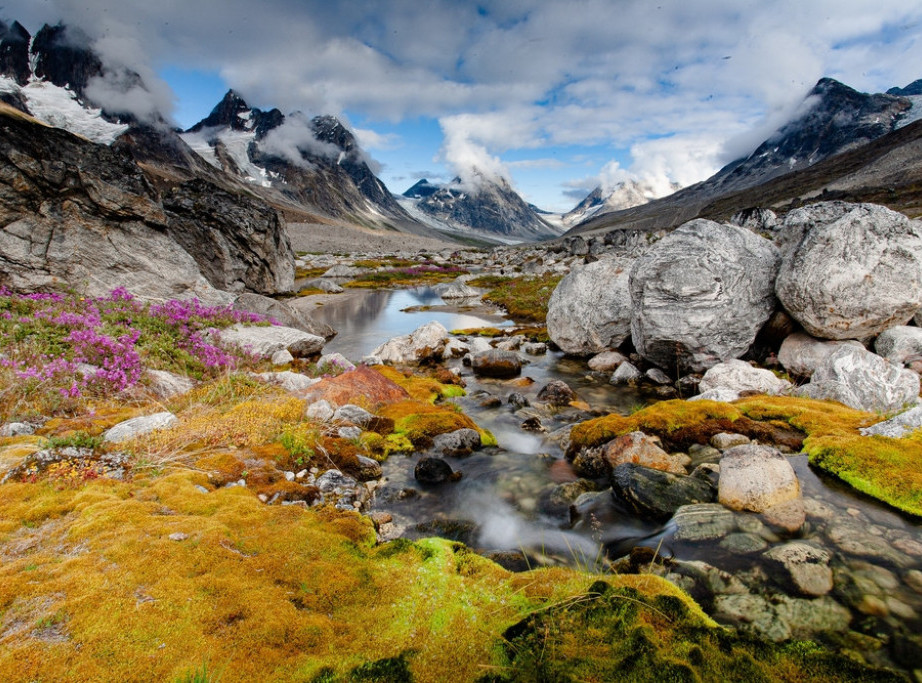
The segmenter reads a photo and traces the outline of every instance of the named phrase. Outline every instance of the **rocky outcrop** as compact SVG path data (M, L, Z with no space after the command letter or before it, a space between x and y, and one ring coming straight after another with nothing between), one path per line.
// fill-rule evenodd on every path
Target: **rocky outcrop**
M294 357L306 357L320 353L325 342L323 338L297 329L280 326L246 326L242 324L237 324L220 331L219 336L222 343L233 345L264 358L271 358L277 351L286 350Z
M810 383L800 388L799 394L812 398L836 400L848 406L859 410L879 412L890 412L901 408L908 403L915 401L919 395L920 381L919 376L913 372L892 364L880 357L862 348L847 346L839 349L828 356L814 372Z
M560 349L566 353L576 355L593 355L620 346L631 334L631 307L629 283L630 260L605 258L592 263L575 266L560 282L550 298L547 316L548 335Z
M90 296L102 295L119 286L147 299L195 296L211 303L230 303L231 299L213 288L249 289L265 293L291 289L293 282L293 252L276 213L255 200L236 197L204 181L178 185L164 201L129 156L43 124L6 107L0 113L0 284L26 290L63 286L77 287ZM181 232L187 231L205 241L199 242Z
M784 256L777 280L776 293L782 305L812 336L828 339L859 339L878 335L889 327L907 322L922 305L922 224L877 204L818 203L790 212L785 220L781 237Z
M635 262L630 274L630 290L633 307L632 340L639 353L648 360L665 369L683 368L702 371L724 360L741 356L753 342L758 331L774 310L774 281L779 262L778 250L767 240L747 230L706 220L695 220L685 224L655 244Z

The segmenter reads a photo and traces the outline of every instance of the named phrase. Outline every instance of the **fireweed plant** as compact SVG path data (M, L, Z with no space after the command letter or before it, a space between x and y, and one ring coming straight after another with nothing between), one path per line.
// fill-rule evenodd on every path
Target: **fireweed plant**
M102 398L130 389L140 381L146 368L166 370L199 379L213 377L223 372L251 366L258 361L242 350L221 345L208 334L208 330L225 328L236 323L268 324L267 318L222 307L205 307L197 299L147 303L137 300L124 288L115 289L107 297L87 298L75 294L41 293L17 294L0 287L0 412L8 412L11 406L24 403L21 399L40 395L56 397L54 411L69 411L82 398Z

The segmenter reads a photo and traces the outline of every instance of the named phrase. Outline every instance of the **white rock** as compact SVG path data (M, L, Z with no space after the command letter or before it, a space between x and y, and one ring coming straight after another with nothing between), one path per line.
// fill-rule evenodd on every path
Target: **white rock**
M397 364L417 363L432 358L439 358L443 352L449 339L449 335L447 329L435 320L422 326L410 334L393 338L373 350L371 355L379 357L384 363Z
M868 436L877 435L893 438L901 438L922 427L922 406L916 406L888 420L877 423L869 427L860 429L861 434Z
M294 358L290 352L286 349L281 349L272 354L271 359L272 366L284 366L293 362Z
M740 398L739 392L728 389L713 389L692 397L686 400L692 401L709 400L719 402L733 402Z
M874 344L875 350L882 357L893 363L904 364L917 360L922 360L922 328L910 326L896 326L886 330L879 335Z
M293 328L278 326L247 326L240 323L219 332L219 337L222 342L242 348L265 358L271 358L278 350L287 350L295 357L303 357L312 355L320 352L325 344L325 338Z
M306 389L320 381L302 374L290 371L283 371L281 372L273 372L257 373L255 376L266 382L278 385L286 391L293 393Z
M617 367L610 379L610 383L614 385L629 384L637 383L642 380L643 375L638 368L629 362L624 362Z
M860 342L853 340L821 340L804 333L799 332L790 335L782 342L778 355L778 360L785 369L792 374L804 377L810 377L818 365L820 365L827 356L843 346L851 346L859 348L864 348Z
M193 389L194 383L190 378L166 371L156 370L148 370L147 373L150 383L151 388L159 398L164 399L183 394Z
M130 419L122 422L112 427L103 434L103 440L107 442L118 443L159 430L168 428L178 423L178 418L170 412L161 412L154 414Z
M920 385L919 376L913 372L892 364L880 357L862 348L845 346L830 354L814 372L810 383L799 388L798 394L806 397L835 400L855 409L876 412L889 412L900 409L918 398Z
M332 407L328 401L322 399L312 403L306 408L305 413L306 417L325 422L333 419L334 411Z
M756 368L741 360L732 359L718 364L706 371L699 385L699 390L703 393L711 390L720 389L730 390L740 393L744 391L754 391L764 394L780 394L791 387L791 383L776 376L769 370Z

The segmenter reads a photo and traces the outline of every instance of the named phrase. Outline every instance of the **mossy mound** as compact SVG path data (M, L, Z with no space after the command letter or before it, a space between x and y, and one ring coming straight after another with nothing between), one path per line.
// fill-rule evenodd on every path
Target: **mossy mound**
M696 623L686 604L674 596L660 595L651 598L630 587L615 588L599 580L584 595L529 616L504 632L509 664L479 678L479 683L505 683L531 681L577 682L582 681L628 682L761 681L833 682L838 681L905 681L902 676L891 671L870 668L807 643L780 647L741 637Z
M404 373L390 366L381 365L373 367L376 371L389 380L406 390L410 397L418 401L433 403L442 399L466 395L463 387L456 384L447 383L433 377L428 377L411 373Z
M739 400L731 404L708 401L667 401L655 404L628 416L611 415L581 423L573 428L569 453L571 457L582 448L599 445L625 433L637 430L659 436L669 448L683 449L694 443L706 443L713 434L722 431L740 433L765 443L784 445L807 453L811 464L844 481L858 490L907 513L922 517L922 434L917 433L902 439L861 435L859 429L881 421L881 416L852 409L834 402L790 397L759 396Z
M8 681L181 680L204 668L221 674L221 681L381 680L380 672L403 670L409 680L473 680L506 661L499 634L528 614L580 595L591 579L578 571L557 569L513 575L460 545L437 539L375 546L372 524L357 515L330 510L264 505L241 487L203 493L195 486L207 483L201 474L183 472L156 479L128 483L98 480L77 489L59 490L44 484L7 484L0 487L0 607L0 670ZM665 594L686 605L682 619L705 629L714 626L676 587L652 575L611 577L616 587L633 587L648 601ZM656 628L676 628L665 622Z
M496 446L495 437L487 430L481 428L470 418L461 412L453 405L435 405L413 400L409 400L386 406L379 411L379 415L394 420L394 433L406 437L416 448L427 448L432 445L432 439L436 436L467 428L480 432L482 446Z

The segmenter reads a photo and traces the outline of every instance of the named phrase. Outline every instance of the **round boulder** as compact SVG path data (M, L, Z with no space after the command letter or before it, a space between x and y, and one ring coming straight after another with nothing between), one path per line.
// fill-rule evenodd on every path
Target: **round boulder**
M782 233L785 253L775 288L778 298L787 311L813 336L828 339L866 338L878 335L889 327L906 323L922 305L922 224L884 207L871 204L847 204L838 202L812 205L790 212L786 219Z
M630 275L630 289L633 311L631 330L633 343L642 357L669 371L676 368L702 371L722 361L743 355L753 342L759 330L775 309L774 282L780 260L779 253L771 242L743 228L697 219L683 225L655 244L633 264Z
M631 305L629 289L630 262L624 259L604 258L592 263L575 266L560 282L550 298L547 319L548 334L555 344L567 354L585 356L596 354L621 345L631 333Z
M778 394L790 388L791 383L780 378L768 370L756 368L744 361L736 359L732 359L711 367L704 375L699 385L699 389L702 393L717 389L728 389L739 393L745 391L757 392L763 394Z
M785 457L774 448L758 445L742 445L727 450L720 459L720 474L718 486L718 501L730 509L763 512L776 505L800 498L800 484L792 467Z
M839 347L851 345L863 349L863 345L855 340L837 341L821 340L799 332L790 335L783 340L777 358L785 370L794 375L805 377L810 377L814 371L825 359L829 355L836 351Z

